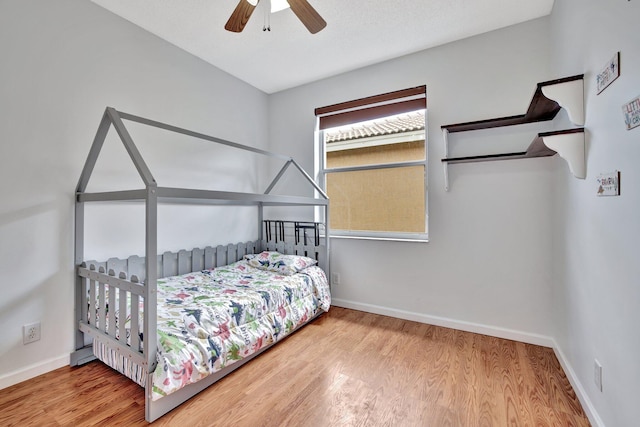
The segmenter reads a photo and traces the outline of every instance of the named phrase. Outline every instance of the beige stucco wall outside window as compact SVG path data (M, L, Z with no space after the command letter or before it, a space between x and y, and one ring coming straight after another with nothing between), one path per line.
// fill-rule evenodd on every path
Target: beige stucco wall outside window
M403 167L332 173L327 175L327 183L326 188L331 201L331 211L330 226L331 230L355 230L362 231L423 233L425 229L425 215L424 166ZM373 147L327 152L327 168L396 162L419 160L424 157L424 140Z

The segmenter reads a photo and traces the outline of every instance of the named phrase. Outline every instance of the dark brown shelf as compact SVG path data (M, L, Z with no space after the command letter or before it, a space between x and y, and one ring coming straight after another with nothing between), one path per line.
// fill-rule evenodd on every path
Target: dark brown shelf
M552 120L557 114L561 108L558 103L545 97L542 92L543 87L559 84L583 79L584 74L538 83L529 107L526 114L477 121L445 125L441 126L442 129L446 129L451 133L493 128L500 127L517 125L542 121Z
M471 156L451 158L445 158L441 161L450 164L467 163L482 162L486 161L503 160L508 160L524 158L526 157L526 152L516 152L512 153L507 153L484 155Z
M549 149L544 143L542 138L550 136L584 132L584 127L564 130L540 133L539 133L529 146L525 152L502 153L496 154L483 155L449 158L445 158L440 161L450 164L468 163L488 161L521 159L530 158L547 157L555 155L556 151Z

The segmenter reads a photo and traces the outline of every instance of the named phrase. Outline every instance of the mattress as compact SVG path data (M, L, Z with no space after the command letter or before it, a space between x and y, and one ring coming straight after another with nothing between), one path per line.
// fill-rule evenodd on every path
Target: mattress
M278 255L278 263L261 260L258 255L253 259L245 259L223 267L157 280L157 330L158 342L157 365L153 373L152 399L157 400L228 366L281 339L322 311L329 311L330 293L327 279L320 267L304 265L299 271L283 268L282 255ZM94 352L99 359L144 386L146 376L144 371L108 347L94 341ZM297 261L303 257L293 257ZM127 314L127 323L131 320Z

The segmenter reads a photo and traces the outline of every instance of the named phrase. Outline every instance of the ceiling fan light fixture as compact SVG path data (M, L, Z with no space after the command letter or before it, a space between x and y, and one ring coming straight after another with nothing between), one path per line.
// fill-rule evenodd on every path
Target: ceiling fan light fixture
M279 12L280 11L285 9L290 8L290 6L287 0L271 0L271 13Z
M265 15L268 19L270 9L271 13L288 8L290 8L311 34L315 34L325 28L327 24L314 8L309 4L307 0L268 0L270 7L265 11ZM240 0L234 11L225 25L225 29L229 31L238 33L242 31L249 20L260 0ZM268 28L267 23L264 28Z

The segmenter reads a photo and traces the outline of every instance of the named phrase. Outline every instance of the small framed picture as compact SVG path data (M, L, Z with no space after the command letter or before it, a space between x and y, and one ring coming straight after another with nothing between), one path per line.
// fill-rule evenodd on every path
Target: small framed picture
M598 175L597 179L598 185L597 196L620 196L620 171L615 171L610 173L605 173Z
M615 80L619 77L620 73L620 52L617 52L607 63L599 73L596 77L597 90L597 94L600 94L605 89Z
M639 96L630 101L624 105L623 104L622 110L624 117L626 128L628 131L636 127L640 126L640 94Z

